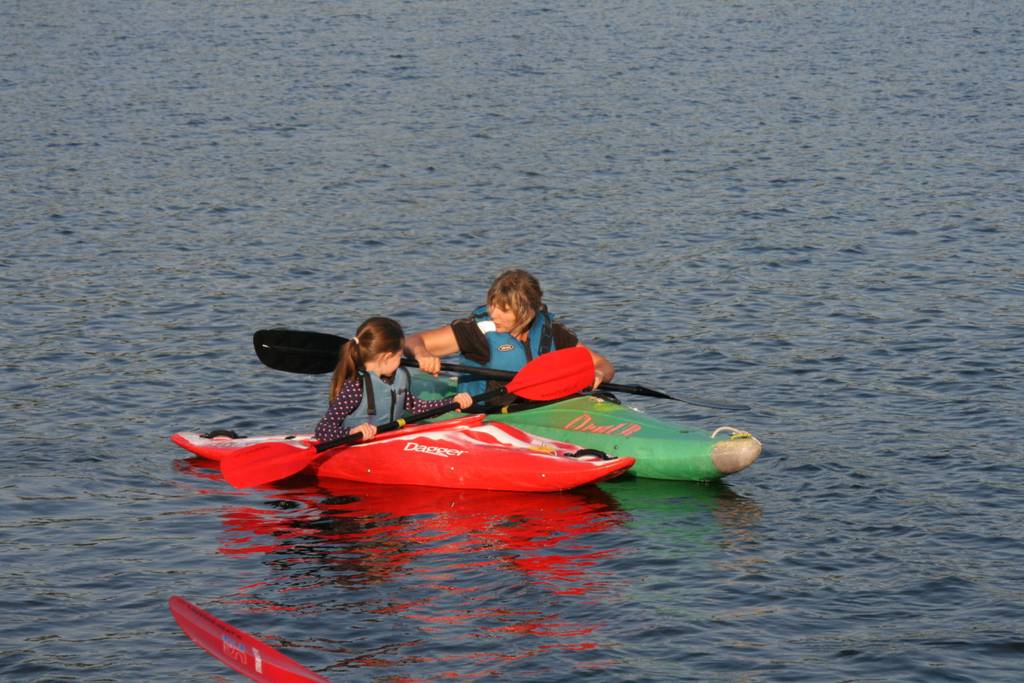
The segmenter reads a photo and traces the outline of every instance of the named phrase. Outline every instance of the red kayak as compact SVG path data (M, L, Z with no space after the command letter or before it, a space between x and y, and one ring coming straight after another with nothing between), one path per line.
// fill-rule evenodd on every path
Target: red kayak
M535 436L509 424L483 422L484 415L474 415L443 422L411 426L381 435L372 441L326 450L304 470L318 477L378 484L420 485L448 488L543 492L567 490L618 476L634 464L634 459L626 457L611 458L599 452L581 449L573 444ZM179 433L170 437L174 443L199 456L217 461L257 444L291 445L299 452L317 443L310 435L289 435L243 438Z

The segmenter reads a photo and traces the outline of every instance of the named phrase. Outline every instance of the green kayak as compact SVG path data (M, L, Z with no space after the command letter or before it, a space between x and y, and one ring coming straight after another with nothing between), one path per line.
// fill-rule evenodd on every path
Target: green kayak
M620 403L612 397L584 395L522 409L516 406L506 412L491 414L486 420L506 422L536 435L603 451L611 455L634 457L637 463L628 472L642 478L695 481L713 481L746 468L758 458L762 449L762 443L750 434L732 427L720 427L712 432L668 423ZM437 398L453 395L455 388L455 378L436 378L413 371L413 391L422 398Z

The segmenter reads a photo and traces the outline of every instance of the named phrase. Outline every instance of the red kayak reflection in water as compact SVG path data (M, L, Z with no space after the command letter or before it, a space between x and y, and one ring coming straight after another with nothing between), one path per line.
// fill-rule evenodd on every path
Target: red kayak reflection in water
M489 552L486 566L521 571L535 583L553 590L577 593L590 583L585 568L609 551L593 551L588 545L572 542L587 534L599 532L621 521L615 513L613 499L595 486L583 492L531 493L446 489L426 487L380 485L336 481L274 494L265 509L243 505L221 512L225 528L230 532L220 548L226 554L309 552L336 567L349 562L367 576L351 576L356 583L385 578L404 570L417 559L444 556L463 559L447 565L451 568L482 566L478 553ZM345 558L321 556L325 550L334 553L344 548Z
M391 680L455 677L528 677L537 670L548 676L623 665L607 658L616 650L616 618L657 565L667 577L757 560L761 511L754 501L735 495L727 485L638 479L612 482L561 493L517 493L295 480L257 490L227 492L238 504L223 504L226 489L214 462L191 459L177 461L180 470L217 482L198 493L215 495L224 530L218 552L239 562L238 576L250 577L237 587L236 602L254 611L288 612L309 636L301 647L319 652L322 671L366 676L365 667L378 669Z
M359 624L375 626L399 616L404 626L388 626L410 638L404 645L393 643L374 656L362 653L346 665L392 666L425 657L435 663L471 660L474 666L532 657L553 647L576 650L600 647L593 636L606 622L608 611L590 606L618 600L612 572L602 567L624 550L624 545L606 538L628 518L606 492L595 486L559 493L530 493L391 486L338 481L292 482L297 488L263 490L265 497L257 507L250 492L239 496L239 504L220 509L225 532L219 552L244 559L258 554L261 562L274 568L257 583L239 587L240 601L255 610L289 611L316 616L317 623L336 619L340 630ZM200 459L181 461L181 469L203 478L221 479L214 464ZM424 653L412 645L424 638L443 638L450 646ZM481 639L494 639L495 651L480 652ZM543 640L525 649L519 641L525 636ZM516 638L518 644L510 648L507 638ZM452 648L452 638L463 644ZM398 654L410 648L415 654Z

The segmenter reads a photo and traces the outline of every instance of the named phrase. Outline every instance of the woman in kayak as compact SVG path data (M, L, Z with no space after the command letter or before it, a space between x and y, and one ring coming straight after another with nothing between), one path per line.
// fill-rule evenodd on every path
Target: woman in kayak
M410 335L405 348L417 359L420 369L436 376L440 370L440 357L458 353L464 358L465 364L515 372L519 371L526 363L539 355L553 350L582 345L573 332L552 318L542 300L543 293L536 278L525 270L513 269L501 273L490 286L485 305L478 308L469 316L435 329ZM593 357L595 368L595 389L603 382L611 380L614 375L614 365L600 354L588 349ZM467 376L460 378L459 390L480 394L487 382Z
M360 433L364 441L373 438L377 431L377 426L403 417L408 414L429 410L453 401L464 410L474 402L468 393L459 393L451 399L428 401L417 398L410 390L411 382L408 370L400 367L404 341L404 331L396 321L383 317L371 317L360 325L355 336L342 346L331 383L329 408L316 427L315 436L320 441L332 440L346 436L350 433Z

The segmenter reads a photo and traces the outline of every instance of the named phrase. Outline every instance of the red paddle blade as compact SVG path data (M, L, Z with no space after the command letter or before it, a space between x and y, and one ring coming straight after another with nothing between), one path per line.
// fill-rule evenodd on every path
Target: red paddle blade
M200 647L232 669L253 680L268 683L330 683L329 679L313 672L247 633L236 628L217 618L181 597L174 596L169 599L170 611L185 634Z
M595 373L593 358L586 348L576 346L544 354L527 363L505 387L509 393L530 400L551 400L567 397L593 385Z
M278 442L258 444L242 448L221 460L221 472L228 483L237 488L247 488L257 486L289 477L300 472L316 458L318 454L315 447L299 442Z

